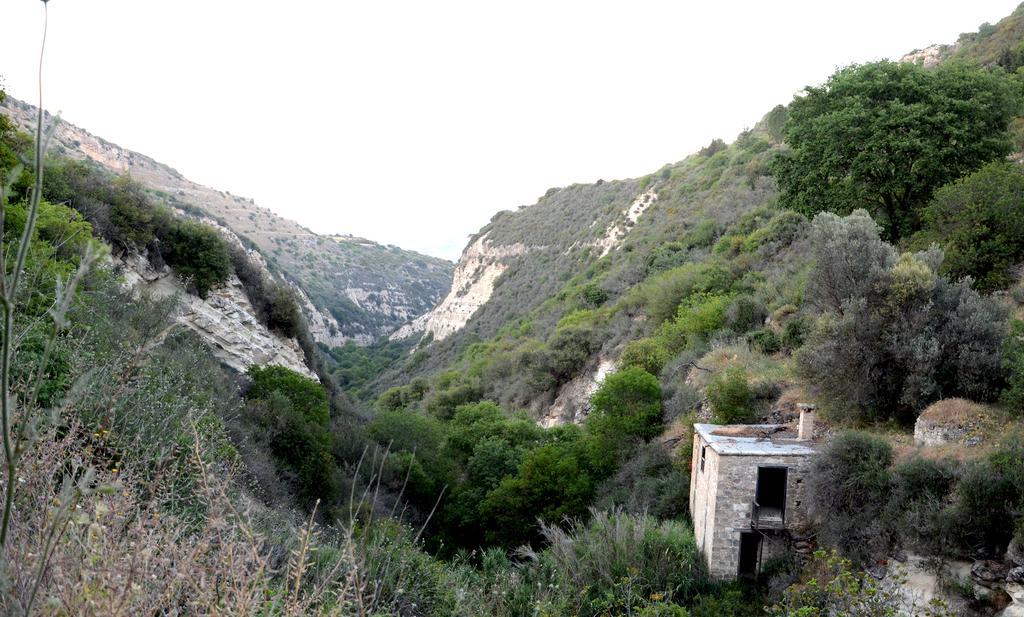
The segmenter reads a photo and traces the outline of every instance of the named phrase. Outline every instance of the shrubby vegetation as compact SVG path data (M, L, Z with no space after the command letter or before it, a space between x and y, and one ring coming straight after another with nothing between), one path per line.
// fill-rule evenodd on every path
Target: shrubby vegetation
M808 508L818 523L819 536L826 545L835 547L861 565L869 564L872 556L881 554L887 547L888 538L881 518L891 486L890 467L893 456L890 446L883 439L864 433L846 432L829 443L815 461L808 478Z
M167 231L161 235L160 252L166 263L176 270L179 276L193 285L199 296L205 298L213 287L226 281L232 272L232 264L227 245L217 231L205 225L187 220L176 220L169 224Z
M976 289L987 291L1007 287L1011 280L1010 267L1024 260L1024 173L1018 165L1006 162L996 162L937 190L933 199L922 212L923 228L913 243L922 248L933 242L943 245L946 255L942 270L955 280L970 276Z
M1009 437L986 457L959 464L949 460L932 460L915 456L893 465L893 450L882 438L859 432L847 432L829 443L818 456L809 479L808 499L821 539L858 565L866 565L897 548L909 548L920 554L946 557L1001 558L1015 534L1021 539L1024 528L1019 524L1020 510L1024 503L1024 448L1019 435Z
M463 330L442 342L425 341L411 354L401 346L333 349L329 368L319 360L291 289L263 275L243 247L229 247L210 229L175 217L128 178L109 178L86 164L56 159L44 188L51 204L43 204L28 270L39 283L21 301L18 384L29 383L39 362L46 364L38 401L57 410L58 423L42 427L30 484L46 501L21 493L17 507L25 516L11 549L35 572L45 551L32 529L53 520L69 520L45 579L57 602L75 606L66 589L112 589L131 613L156 613L225 606L252 607L250 612L426 615L619 614L693 616L771 614L887 613L899 603L854 569L896 546L932 555L999 556L1019 528L1024 496L1021 445L1012 439L981 460L963 464L912 457L894 465L891 447L871 435L844 433L821 452L808 493L824 541L854 561L820 554L789 593L768 598L758 588L709 583L686 520L690 426L704 393L718 422L753 422L794 378L789 365L839 425L911 420L929 401L956 394L1018 406L1024 389L1024 354L1018 326L1008 337L1004 310L981 292L1005 286L1019 247L1012 224L995 230L990 222L1015 210L1016 170L993 161L1008 152L1006 122L1018 103L1006 76L957 66L933 72L881 63L841 70L828 85L786 108L777 108L730 146L721 142L643 179L551 190L534 209L499 214L484 231L495 246L516 246L493 296ZM72 275L90 229L119 251L144 251L167 262L204 294L235 271L268 326L301 341L321 384L279 367L255 367L243 383L234 383L191 334L168 331L171 303L128 298L102 270L86 277L52 350L40 321L59 294L54 281ZM589 402L586 422L545 429L536 424L565 384L588 376L608 358L619 362ZM658 195L619 247L602 257L593 244L642 190ZM140 573L160 581L140 594L118 568L146 548L164 565ZM897 176L879 179L863 170L878 163L887 144L917 163ZM352 414L327 375L330 370L363 401L377 400L366 424ZM13 241L32 174L15 177L5 242ZM0 162L8 172L27 143L0 123ZM49 498L76 460L93 469L89 480L61 491L55 511ZM885 128L895 117L946 141L913 143ZM988 96L962 117L934 113L959 109L958 87ZM879 88L899 96L870 107L849 102ZM862 138L828 142L829 130L866 131ZM824 152L851 144L879 144L823 160ZM337 317L354 319L356 309L340 301L332 306ZM85 612L112 612L98 592ZM320 279L307 289L320 298L330 295ZM973 241L999 249L973 254ZM214 597L204 580L225 582ZM89 533L89 523L107 525L105 534ZM331 524L296 524L299 516Z
M801 371L835 416L861 421L889 418L910 422L930 401L957 396L985 401L996 397L1002 384L1001 349L1006 332L1004 311L996 302L980 296L964 281L952 282L938 272L943 257L940 250L901 254L879 238L876 225L864 211L843 218L827 212L815 217L809 242L815 266L807 282L806 300L822 312L808 341L796 358Z
M725 424L749 423L755 419L753 404L753 395L748 384L746 375L742 368L735 366L731 366L725 370L715 375L707 387L707 394L715 422Z

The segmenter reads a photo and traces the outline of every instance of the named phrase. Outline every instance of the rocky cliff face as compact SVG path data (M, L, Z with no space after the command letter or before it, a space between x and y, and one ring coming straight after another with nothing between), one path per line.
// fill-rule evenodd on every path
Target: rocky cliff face
M425 373L442 367L467 341L490 341L502 337L501 330L510 323L540 340L548 336L558 320L538 316L541 306L552 301L555 294L576 294L580 291L565 292L567 284L581 273L627 249L637 227L654 224L647 219L660 199L652 178L569 186L548 191L535 205L497 214L469 243L456 265L451 291L433 310L404 326L391 336L392 340L422 335L440 345L431 346L430 361L421 368ZM614 342L608 349L595 349L578 375L554 390L526 400L516 400L514 405L530 410L544 427L581 421L587 416L590 398L608 373L613 372L619 349ZM405 381L410 377L404 373L394 379ZM577 308L592 307L586 301Z
M125 173L151 190L169 205L190 212L199 212L256 246L270 269L283 275L302 290L312 332L320 343L338 345L348 341L365 344L384 338L404 323L427 312L448 292L454 265L447 261L349 236L321 236L256 204L253 200L203 186L189 180L172 168L144 155L124 149L72 124L61 122L54 136L50 151L81 160L90 160L115 173ZM0 110L25 131L33 126L36 108L7 96Z
M596 366L571 380L562 386L554 402L538 422L541 426L548 428L570 423L581 423L590 412L590 400L606 377L615 370L616 361L608 357L602 356L597 359Z
M515 212L500 212L466 248L456 265L450 292L434 309L398 329L390 338L395 340L428 333L437 341L446 339L463 329L478 312L487 305L498 290L500 277L514 265L518 277L539 274L532 279L523 279L519 284L540 286L558 279L553 275L561 268L597 260L619 247L642 215L658 198L653 188L637 192L633 182L603 183L550 191L538 204ZM527 309L534 298L517 298L520 309ZM552 265L536 273L532 272L535 263ZM518 284L511 284L506 290L509 295L517 293ZM609 208L608 202L623 204ZM502 299L511 303L516 300Z
M233 275L226 284L211 291L207 298L203 299L189 293L167 267L156 271L144 256L130 255L114 260L115 271L122 275L126 285L140 294L147 293L159 298L174 296L180 300L176 318L178 324L194 331L211 346L216 356L224 365L243 373L252 365L281 365L313 379L318 378L306 365L303 352L295 341L270 332L258 319L240 281Z
M940 62L951 54L954 48L949 45L944 45L936 44L909 53L900 58L899 62L915 64L919 64L926 68L932 68L938 65Z
M391 337L392 341L428 332L436 340L443 340L464 327L470 319L491 297L497 280L508 268L508 258L525 255L531 248L521 243L503 246L493 246L489 243L485 232L465 249L455 269L451 290L441 303L431 311L399 329Z

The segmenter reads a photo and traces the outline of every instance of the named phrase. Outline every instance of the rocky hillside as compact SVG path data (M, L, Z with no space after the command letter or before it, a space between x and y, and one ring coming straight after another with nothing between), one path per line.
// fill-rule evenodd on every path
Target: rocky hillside
M146 156L120 147L65 121L58 127L51 152L74 158L91 160L118 174L127 174L150 189L171 206L200 213L219 222L261 252L271 269L297 284L308 300L305 307L312 332L319 342L332 346L350 341L360 344L369 344L388 335L400 326L426 312L447 293L451 280L452 264L447 261L349 236L321 236L256 204L251 200L197 184L187 179L175 170ZM8 97L0 109L24 130L31 126L36 112L33 106Z
M176 323L193 331L210 346L215 358L231 369L243 373L252 366L276 365L283 366L312 379L319 379L307 366L303 352L295 340L271 331L260 321L238 277L232 274L226 284L214 289L205 299L189 293L168 266L155 269L145 258L138 255L131 255L114 261L115 272L121 275L126 284L136 295L145 294L155 299L178 297L179 305L173 316Z

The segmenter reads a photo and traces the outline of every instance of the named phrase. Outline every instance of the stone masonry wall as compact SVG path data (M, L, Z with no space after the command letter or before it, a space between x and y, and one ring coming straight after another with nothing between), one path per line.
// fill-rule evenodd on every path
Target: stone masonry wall
M758 466L784 466L788 468L785 519L787 529L801 528L806 524L806 508L804 504L805 475L808 459L803 456L748 456L734 455L722 457L719 463L716 503L715 526L712 537L714 560L709 562L712 575L718 578L731 578L736 576L739 563L740 532L751 530L751 506L756 496Z
M715 521L719 458L718 454L711 448L707 446L705 465L703 472L700 467L701 450L706 444L698 433L694 440L692 460L690 500L690 509L697 546L709 564L713 562L714 546L712 540Z
M758 466L783 466L788 468L785 521L787 529L799 529L807 524L804 501L805 477L809 461L806 456L792 455L759 456L743 455L718 455L711 447L707 447L704 471L699 470L701 450L706 444L698 434L694 439L691 478L690 506L697 546L706 559L712 576L719 579L730 579L737 575L739 560L740 532L750 530L751 507L756 495ZM765 542L762 554L763 559L780 554L785 550L780 542Z

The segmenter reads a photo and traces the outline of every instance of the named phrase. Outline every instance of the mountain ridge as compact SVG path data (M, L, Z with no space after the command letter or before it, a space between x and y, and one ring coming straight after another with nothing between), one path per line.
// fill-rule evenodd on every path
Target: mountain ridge
M62 121L55 132L51 149L56 154L92 161L114 173L130 175L171 206L190 212L195 211L221 224L263 255L272 271L283 276L309 300L302 304L315 339L330 347L350 342L366 346L386 337L397 328L428 310L438 302L448 290L453 264L446 260L343 234L321 235L246 198L191 181L175 169L148 156L119 146L72 124ZM34 106L8 96L0 107L22 131L32 126L37 112ZM48 122L54 117L46 111Z

